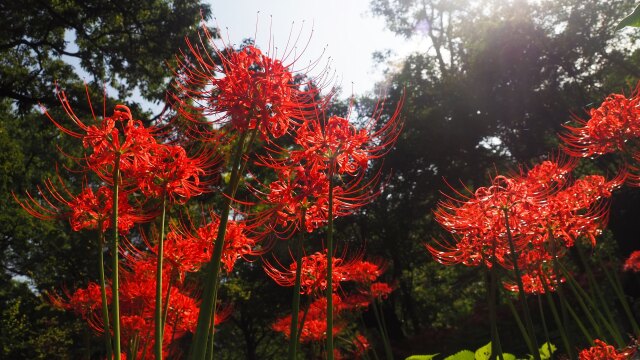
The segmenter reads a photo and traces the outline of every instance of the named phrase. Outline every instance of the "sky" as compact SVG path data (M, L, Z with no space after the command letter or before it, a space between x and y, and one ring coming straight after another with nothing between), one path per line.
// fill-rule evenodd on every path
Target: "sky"
M396 61L421 44L417 40L408 41L386 29L384 20L373 15L369 9L369 0L209 0L214 18L210 25L217 25L222 31L224 39L228 36L230 43L240 44L243 38L253 38L255 33L257 46L266 49L269 45L269 32L280 49L284 48L291 32L296 36L300 34L298 49L309 42L303 56L295 65L305 65L321 56L325 65L330 57L331 70L342 89L342 96L361 95L373 90L374 83L383 79L384 66L376 66L371 56L376 51L392 50L395 54L391 59Z
M329 63L330 69L328 73L333 79L330 85L338 85L342 90L339 96L343 98L364 95L373 91L375 83L384 80L383 71L387 68L397 66L404 57L426 45L424 39L407 40L386 29L384 19L373 15L369 8L369 0L208 0L214 17L207 25L220 28L226 43L239 45L245 38L256 38L256 45L263 50L270 48L269 37L281 53L291 35L294 39L299 36L296 47L301 55L294 65L294 69L303 68L311 62L320 59L319 65L309 75L315 75ZM150 102L141 97L138 89L134 89L133 95L130 99L155 114L159 113L163 108L162 104ZM384 64L376 64L372 56L374 52L391 50L392 54ZM89 74L81 68L77 59L63 56L67 62L73 65L80 76L88 80ZM68 51L76 51L75 35L68 31L64 38L68 41ZM117 91L107 85L107 92L113 96L117 96Z

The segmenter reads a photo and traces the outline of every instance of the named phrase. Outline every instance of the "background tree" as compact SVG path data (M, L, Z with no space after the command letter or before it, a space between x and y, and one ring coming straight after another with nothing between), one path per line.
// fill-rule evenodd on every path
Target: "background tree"
M470 315L486 312L483 303L482 274L463 268L445 268L433 263L421 244L444 235L433 221L432 211L443 190L448 193L445 178L454 188L460 188L459 178L471 187L485 185L488 174L540 159L557 147L557 134L573 114L584 115L584 109L597 103L610 92L633 89L640 71L636 32L614 33L615 26L633 7L632 1L509 1L428 0L421 1L372 0L371 6L373 13L384 18L390 29L406 37L425 37L430 47L409 55L397 71L389 71L387 81L378 85L395 102L404 96L405 129L394 150L386 157L384 165L393 171L383 195L359 218L357 231L367 240L369 251L392 259L392 273L399 283L390 305L402 326L402 335L431 334L397 347L405 349L419 343L424 351L451 353L465 346L478 346L483 330L487 339L488 333L482 326L469 334ZM630 239L638 230L627 228L632 234L614 226L613 231L619 239ZM618 199L614 199L614 218L623 213L635 212L632 207L617 208ZM446 339L454 338L456 342L448 346Z

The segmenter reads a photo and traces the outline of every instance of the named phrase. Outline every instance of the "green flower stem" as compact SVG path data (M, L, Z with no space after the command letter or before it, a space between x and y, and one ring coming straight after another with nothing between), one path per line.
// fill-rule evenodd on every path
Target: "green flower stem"
M372 355L375 360L380 360L377 354L375 347L371 347L369 351L365 353L363 359L370 359L370 355ZM358 326L363 329L367 329L362 312L360 312L358 318ZM369 331L365 331L365 336L370 339L370 333Z
M140 357L137 357L137 348L135 353L132 355L135 360L140 359L146 359L147 347L145 343L144 341L143 344L142 353ZM148 338L148 334L149 335L147 332L147 336L144 338ZM139 333L138 336L139 337L140 337Z
M207 346L205 356L206 359L212 359L214 355L214 339L212 335L215 330L215 326L214 323L212 323L209 330L209 337L207 342Z
M333 360L334 356L333 327L333 300L332 296L333 292L332 271L333 242L333 200L334 180L333 180L335 164L335 155L331 160L330 164L329 175L328 221L327 248L327 286L326 290L327 306L327 327L326 331L327 335L327 360Z
M519 314L512 302L509 298L509 296L504 297L509 308L513 315L517 325L530 351L533 353L533 346L531 345L531 341L523 323Z
M135 334L130 341L130 345L128 350L127 353L127 359L131 358L131 359L135 360L136 358L139 346L140 338L139 334Z
M380 330L380 334L383 341L384 351L385 349L385 355L387 360L393 360L393 354L391 350L391 347L389 343L388 333L384 319L383 314L380 309L377 305L377 299L372 299L372 309L377 323Z
M306 305L305 308L302 318L300 322L298 332L297 330L296 339L300 339L308 313L310 307L311 301L309 300ZM296 344L296 352L300 351L299 350L300 341L299 340Z
M258 133L259 121L252 131L248 142L245 147L242 148L237 180L234 185L230 180L231 188L230 198L234 200L240 181L240 176L244 173L248 160L249 159L242 159L244 154L246 154L253 144ZM214 360L214 349L215 315L216 301L214 301L214 308L212 314L211 325L209 331L207 349L205 358L209 360ZM216 286L214 290L215 298L217 301L217 294L220 285L218 280L216 280Z
M499 358L500 360L504 360L497 324L497 308L498 275L497 271L495 254L496 242L494 238L493 252L491 261L492 265L487 274L488 292L488 297L490 320L491 346L492 346L491 359Z
M574 349L570 341L565 328L564 324L567 324L562 321L546 281L542 275L540 275L540 279L543 285L545 292L545 296L549 305L555 322L558 329L560 333L561 339L566 352L570 360L575 359ZM563 296L559 294L561 301L563 305L565 304Z
M563 274L568 281L569 285L577 300L581 308L586 315L590 323L596 332L598 337L602 339L606 339L606 336L592 314L594 311L601 319L605 319L591 299L591 297L587 294L566 269L565 267L561 265ZM568 302L563 297L562 299L567 305L569 307ZM567 310L571 313L574 310L569 308ZM606 320L604 320L605 324Z
M113 359L113 350L111 340L111 333L109 317L109 312L107 300L106 285L105 277L104 256L103 248L104 242L104 235L100 230L99 235L98 247L99 265L99 272L102 306L102 313L104 325L104 337L107 355L107 359Z
M561 301L564 301L568 311L570 314L574 319L574 320L585 337L590 344L593 345L594 343L593 339L591 335L587 330L585 326L580 319L580 318L569 304L566 303L566 299L562 299Z
M389 337L389 333L388 329L382 308L382 304L381 300L378 306L378 299L374 299L373 302L374 304L377 308L379 312L381 320L384 333L383 343L385 347L386 356L390 359L393 360L393 356Z
M537 301L541 319L542 324L545 337L545 341L547 345L547 350L551 353L549 346L549 344L551 344L549 332L546 320L542 302L542 298L541 294L539 294L535 297L537 297Z
M289 354L289 360L295 360L297 344L299 341L297 336L298 332L298 322L300 303L300 297L302 261L303 245L305 231L305 220L306 212L303 208L301 215L301 234L296 241L296 269L295 282L293 291L292 308L292 313L290 329Z
M556 291L560 299L560 313L562 321L561 323L557 322L559 331L561 332L561 336L568 355L571 357L575 358L574 347L566 331L566 327L561 324L569 324L568 318L568 312L565 305L566 303L564 293L564 288L559 283L556 287ZM558 259L556 243L556 239L553 233L553 228L548 225L548 233L550 245L550 252L553 258L553 272L557 277L560 273L560 264ZM548 297L552 303L555 309L555 303L549 295ZM543 280L543 284L546 292L546 284Z
M164 239L166 212L166 192L165 192L162 199L161 231L158 244L157 257L156 289L155 323L155 342L154 346L156 359L163 359L162 353L164 325L162 310L163 310L162 303L162 283L163 261Z
M119 254L118 221L118 207L119 193L120 171L120 155L118 154L115 159L113 173L113 186L112 225L113 229L112 252L112 280L113 334L113 344L114 360L121 360L120 314L119 293Z
M606 276L608 280L612 285L627 317L632 325L633 331L635 336L640 336L640 328L637 323L634 315L629 306L626 296L623 291L622 285L618 276L616 272L614 271L612 276L607 267L603 266L604 271Z
M533 354L535 360L540 360L539 348L534 329L533 323L526 298L523 284L518 264L518 255L516 251L511 231L509 224L508 209L503 209L505 217L505 223L510 249L513 259L514 270L519 291L519 297L523 308L525 319L525 324L530 335L531 343L534 349Z
M240 157L240 164L239 175L243 174L245 171L247 163L248 163L248 159L242 160L243 155L247 153L252 147L257 137L258 132L258 127L260 123L259 120L255 128L251 132L250 138L246 145L246 148L242 150L242 153ZM239 185L239 178L235 185L232 189L232 197L234 197Z
M589 264L588 264L583 251L579 246L576 246L581 262L586 270L587 276L590 283L590 287L595 291L600 304L598 307L594 300L590 301L598 311L596 312L602 323L613 337L619 348L622 348L626 346L621 334L618 329L617 323L612 313L600 287L597 282ZM601 308L605 310L606 319L599 310Z
M238 141L232 160L231 177L224 198L224 202L217 235L211 260L207 264L204 271L205 277L204 291L202 300L194 339L191 350L191 360L203 360L205 359L211 327L214 322L215 312L221 260L223 250L227 224L232 200L238 185L240 176L239 166L243 155L247 132L243 132Z
M175 281L175 278L172 273L172 276L170 277L169 282L167 286L167 292L163 305L164 309L163 310L162 320L163 328L163 337L164 339L164 334L165 326L167 319L170 300L170 296L172 288L173 285Z

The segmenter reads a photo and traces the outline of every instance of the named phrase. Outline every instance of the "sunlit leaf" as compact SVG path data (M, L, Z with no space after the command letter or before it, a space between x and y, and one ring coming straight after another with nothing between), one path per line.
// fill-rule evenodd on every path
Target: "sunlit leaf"
M463 350L459 352L444 359L445 360L475 360L475 356L474 352L467 350Z
M492 349L492 345L490 341L489 343L482 347L476 350L475 355L475 359L478 360L489 360L491 356Z
M431 359L440 354L434 354L432 355L413 355L406 358L405 360L431 360Z
M552 354L557 350L556 346L548 342L546 342L541 346L539 350L541 359L542 360L550 359Z
M633 27L640 27L640 3L634 10L631 14L626 17L617 25L616 30L616 31L628 26Z

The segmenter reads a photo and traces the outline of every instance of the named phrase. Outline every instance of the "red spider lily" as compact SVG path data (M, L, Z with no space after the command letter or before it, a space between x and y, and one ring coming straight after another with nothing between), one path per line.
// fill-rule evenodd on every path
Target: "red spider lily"
M74 137L82 139L83 145L86 149L90 149L90 154L84 157L87 167L95 172L107 183L111 183L113 179L111 171L117 159L119 163L120 170L124 173L133 173L140 172L139 167L150 168L150 150L157 146L157 142L154 137L158 132L158 128L146 128L140 120L134 120L130 110L126 105L116 105L112 116L103 115L103 119L99 122L94 112L92 117L96 125L88 125L79 118L72 109L64 92L59 92L58 96L62 105L68 116L81 131L80 133L62 126L60 122L56 121L50 113L45 112L46 116L63 132ZM89 105L93 113L92 101L89 101Z
M304 224L304 230L311 232L327 223L329 210L329 180L326 172L315 168L308 168L304 166L288 167L278 167L272 163L279 179L269 184L268 189L260 190L252 186L251 190L260 199L262 204L270 205L268 209L258 214L254 215L257 223L267 223L277 236L286 238L290 236ZM371 202L380 193L376 187L379 182L379 172L371 179L365 182L362 175L333 188L333 213L335 217L347 216L351 214L357 209ZM268 187L262 184L263 189Z
M277 180L273 181L267 186L259 184L265 190L260 190L254 186L249 187L264 204L272 205L270 209L259 214L257 218L261 218L270 223L271 227L278 236L290 236L303 224L306 231L311 232L322 223L322 206L328 207L329 179L323 172L300 165L295 166L264 157L259 160L259 165L272 168L276 172ZM335 206L333 210L339 210Z
M497 263L507 268L512 268L511 259L507 255L510 251L507 245L506 214L509 218L509 227L519 256L520 268L532 263L526 254L532 249L536 251L548 251L544 247L561 239L565 247L571 247L578 236L587 236L595 245L595 237L599 234L607 219L608 207L601 200L610 196L612 190L621 185L624 178L622 174L608 182L604 177L596 175L587 176L567 186L567 174L571 166L546 162L530 170L527 174L511 178L496 176L489 188L480 188L464 200L450 199L442 203L435 212L436 220L455 237L455 243L443 242L439 249L430 245L426 246L436 260L444 264L462 263L466 265L477 266L484 262L487 266L491 266L491 260L494 255ZM554 256L561 256L562 249L556 247Z
M196 272L210 260L217 235L220 219L212 212L208 223L196 229L191 220L177 225L171 225L171 231L167 234L164 245L165 258L179 273L181 277L187 272ZM222 258L222 262L226 271L231 272L238 259L262 254L258 240L250 236L251 230L245 222L229 220L227 226ZM153 252L157 251L155 246L149 246Z
M623 267L624 271L627 271L640 272L640 251L635 251L630 254L630 255L625 262Z
M209 152L204 152L198 156L190 158L183 147L175 145L163 145L159 144L151 148L148 167L134 167L135 173L131 175L137 180L138 186L143 193L149 196L160 197L164 194L173 202L184 203L193 196L199 195L206 191L207 182L201 182L200 177L204 175L208 175L206 169L212 167L218 159Z
M154 340L153 334L154 325L156 266L155 258L139 252L127 256L127 266L121 268L122 277L120 287L121 320L123 343L128 344L137 341L140 345L135 350L139 359L153 359L153 352ZM192 292L175 282L168 281L172 271L171 266L166 266L163 272L163 276L170 285L163 288L163 298L168 299L166 320L163 343L165 358L172 358L179 357L181 351L179 347L173 346L179 338L195 330L198 311L198 301L188 294ZM72 294L67 294L67 301L58 296L50 296L51 302L58 307L73 311L82 316L96 332L104 332L101 313L101 297L99 284L89 283L88 287L78 289ZM216 317L216 325L225 320L230 314L231 307L224 307ZM110 301L111 286L107 286L108 301Z
M111 189L103 186L94 194L91 188L86 188L74 199L69 204L71 214L69 220L74 231L78 231L84 229L100 229L103 233L111 226L112 218L113 193ZM126 234L142 217L136 216L133 209L127 200L126 192L119 195L118 204L118 231L122 234Z
M137 335L145 339L145 345L149 354L153 354L153 333L155 316L156 280L156 270L157 266L155 257L146 256L130 263L130 269L123 269L122 283L120 288L121 294L121 306L123 313L122 318L132 317L131 327L125 327L126 322L123 322L123 335L132 338ZM176 286L163 287L163 299L168 299L167 313L163 343L167 346L176 339L182 337L185 333L194 331L198 312L197 302L176 284ZM170 270L166 267L163 271L163 283L170 283Z
M358 333L348 338L341 338L343 344L343 348L339 349L334 349L334 360L351 359L362 359L364 354L371 348L371 346L368 341L363 335Z
M564 126L568 131L560 136L564 143L563 150L572 156L585 157L602 154L625 149L625 143L640 136L640 124L638 120L640 116L640 108L639 85L629 98L622 94L610 94L598 108L589 110L589 120L576 119L579 126Z
M356 128L348 119L336 116L332 116L327 119L317 115L304 123L297 131L294 140L301 150L291 150L290 155L294 162L307 162L311 168L317 167L321 170L329 169L331 161L335 161L335 173L340 174L356 175L367 170L371 160L380 158L390 150L397 139L402 127L398 117L402 102L398 104L394 113L383 123L380 118L379 108L384 107L384 102L379 102L373 114L362 128Z
M373 301L377 299L379 300L386 299L393 290L392 286L386 283L380 282L375 282L368 285L366 283L359 286L356 292L350 293L344 296L342 303L345 309L356 310L365 309L369 307Z
M559 284L566 281L563 277L558 278L551 270L541 266L536 270L529 270L521 276L521 278L524 288L524 292L527 294L543 294L547 291L554 292ZM502 283L506 290L513 292L517 292L519 291L517 283L510 281L506 281Z
M257 240L249 237L247 233L249 230L244 222L236 221L229 221L227 225L223 252L222 257L222 262L227 272L231 272L236 261L241 258L246 259L247 256L260 255L262 251L256 250ZM214 242L217 235L219 220L214 218L210 223L197 230L198 238L207 240L211 247L206 251L210 254L212 253Z
M175 228L173 224L169 225L174 229L167 233L164 242L164 260L168 262L169 266L176 270L181 280L186 273L195 272L199 271L202 266L208 261L211 255L209 241L195 237L185 236L183 230ZM157 246L149 246L153 252L157 252Z
M94 191L91 187L85 186L81 193L75 196L66 187L62 179L58 175L57 180L60 185L56 186L53 181L46 179L44 189L38 187L39 199L27 192L28 201L21 201L14 194L14 198L30 215L42 220L68 219L73 230L78 231L85 229L90 230L98 230L105 232L111 227L113 198L112 191L109 187L103 186ZM129 194L123 191L119 193L118 205L119 209L118 232L124 235L136 224L148 221L154 217L152 213L142 214L138 207L134 208L128 201Z
M559 155L555 158L550 160L545 160L526 171L521 170L521 174L518 174L531 187L540 191L547 189L557 189L561 188L566 184L570 177L570 175L578 162L573 158L567 158Z
M94 113L94 125L86 125L73 111L64 93L59 91L58 96L68 116L79 128L82 132L76 132L63 126L47 112L46 114L53 123L65 133L81 139L84 147L90 150L85 160L87 167L98 174L101 179L109 184L113 181L112 169L118 160L123 185L136 185L145 195L159 197L165 192L171 201L186 202L191 196L198 195L205 191L209 182L200 182L200 176L208 175L207 170L217 163L218 158L209 151L205 151L194 157L189 157L182 146L159 144L155 137L159 132L159 128L143 126L142 121L133 119L130 109L123 105L117 105L112 116L103 115L103 119L99 122ZM90 100L89 105L93 110Z
M199 43L193 44L187 39L188 52L197 60L192 63L184 54L177 58L179 67L176 72L177 80L173 96L178 106L180 113L190 120L198 122L202 116L214 117L213 124L218 125L230 124L232 128L241 131L258 128L264 138L278 138L289 132L291 126L302 121L307 112L320 103L318 87L311 85L320 83L323 75L306 83L302 80L307 76L292 69L297 57L286 63L293 49L285 49L283 59L274 59L254 46L247 46L239 50L228 49L219 49L215 44L213 37L206 27L203 27ZM214 54L209 52L210 47Z
M370 287L369 292L371 296L371 297L375 298L386 299L389 294L393 291L393 287L387 283L379 282L375 282L370 285Z
M384 265L362 260L361 255L357 255L352 259L348 260L338 257L333 257L333 266L332 277L334 285L334 291L338 291L341 283L348 282L352 282L362 287L367 291L371 283L375 282L380 275L384 272ZM326 251L322 252L317 252L302 258L301 283L301 294L320 294L327 288L327 256ZM265 260L264 268L266 273L279 285L287 287L294 286L297 264L294 260L286 269L279 261L276 266Z
M456 240L454 244L442 243L439 249L427 244L427 248L436 260L444 264L462 263L471 266L477 266L484 262L490 268L493 263L492 258L495 257L496 262L505 267L509 267L509 246L507 236L505 212L509 213L509 225L517 251L521 250L526 244L526 240L520 235L524 233L523 228L535 214L532 210L534 204L538 203L544 194L531 189L522 181L497 175L493 180L491 186L478 188L466 201L450 198L447 202L442 202L435 212L435 218L443 227L454 235Z
M604 177L597 175L590 175L577 180L570 186L549 198L547 204L540 208L540 226L550 230L554 238L562 241L566 247L571 247L579 236L586 236L590 241L595 247L596 238L602 231L608 219L608 203L602 200L610 197L613 190L622 184L622 178L618 177L608 181ZM543 240L548 240L549 231L545 237L540 230L538 235Z
M384 261L380 260L374 262L361 260L359 261L354 261L350 266L346 268L344 277L350 281L366 285L371 284L377 280L382 275L386 269L386 264Z
M327 316L327 302L326 298L319 298L311 303L305 317L304 311L299 312L299 324L304 317L304 323L300 335L299 342L304 343L313 341L318 342L326 340L327 328L326 318ZM284 334L287 338L290 337L291 314L276 321L272 326L273 330ZM338 316L344 309L340 296L333 294L334 316ZM336 321L333 328L334 335L339 334L344 328L344 324Z
M355 345L356 349L354 353L357 359L369 350L371 346L368 341L366 337L360 334L356 334L356 335L353 340L353 344Z
M628 354L618 352L613 346L609 345L602 341L597 338L594 342L594 346L588 349L582 350L579 354L579 360L626 360L630 358Z
M102 317L100 314L102 304L101 297L101 292L100 285L96 283L90 282L86 287L75 290L72 294L65 290L64 297L54 293L48 293L47 296L50 303L57 308L72 311L87 321L91 328L100 333L104 331L102 324ZM107 301L110 302L111 298L111 289L107 287Z
M302 258L301 283L300 294L320 294L327 286L327 257L326 252L317 252ZM289 267L285 268L278 262L278 268L267 261L265 261L264 270L278 285L287 287L294 286L296 270L298 265L295 261L291 263ZM334 256L333 259L333 268L332 277L335 284L338 284L345 279L346 268L351 265L342 259Z
M347 119L335 116L326 119L320 114L316 114L301 125L294 134L294 142L298 145L293 149L271 146L269 156L260 157L257 165L270 168L276 172L277 179L268 185L260 184L252 189L263 203L270 205L269 209L263 213L262 218L273 219L275 231L287 237L303 223L306 230L310 232L326 223L328 219L329 187L330 177L337 175L341 177L332 194L334 201L333 213L336 217L349 215L358 208L372 201L380 192L377 188L381 173L377 173L366 183L363 176L370 165L370 161L381 157L391 148L397 137L401 128L398 118L400 104L393 115L382 125L378 108L363 127L357 128ZM380 102L377 107L384 107L384 102Z

